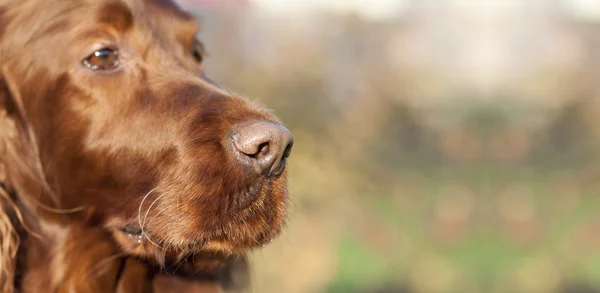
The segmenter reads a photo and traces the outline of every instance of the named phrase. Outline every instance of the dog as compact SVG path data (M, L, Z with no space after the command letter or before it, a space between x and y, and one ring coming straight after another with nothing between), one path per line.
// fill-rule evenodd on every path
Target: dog
M216 289L205 284L212 282L221 287L241 288L246 285L248 267L245 255L249 250L266 245L284 228L288 206L286 163L293 145L293 136L269 110L255 102L222 88L206 76L203 69L204 47L197 37L198 28L195 19L168 0L0 0L0 208L0 292L206 292Z

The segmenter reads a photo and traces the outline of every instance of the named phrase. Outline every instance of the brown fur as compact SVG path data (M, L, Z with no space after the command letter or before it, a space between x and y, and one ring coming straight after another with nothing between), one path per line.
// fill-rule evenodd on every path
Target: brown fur
M263 178L228 157L227 134L235 124L252 119L277 120L273 115L246 99L219 88L204 78L202 66L193 59L194 34L197 30L193 19L166 0L2 0L0 6L0 209L0 292L213 292L217 283L236 289L246 281L247 263L244 255L249 249L268 243L283 228L286 209L286 174L270 179ZM104 45L117 46L123 61L116 72L94 72L82 66L81 61ZM141 225L145 234L139 245L120 229L131 224Z

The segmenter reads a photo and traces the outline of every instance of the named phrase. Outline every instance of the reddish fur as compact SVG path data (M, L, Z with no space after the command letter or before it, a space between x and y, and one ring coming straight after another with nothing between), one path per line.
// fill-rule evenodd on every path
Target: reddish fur
M13 282L21 292L176 292L212 292L218 282L248 270L244 254L248 249L265 244L282 229L286 210L286 174L270 179L261 178L249 168L238 164L228 155L227 134L235 124L252 119L277 120L274 116L252 102L223 90L203 78L202 68L191 56L193 35L197 30L192 19L167 0L3 0L0 7L0 181L7 196L0 197L0 206L5 216L0 221L0 245L20 249L16 258L0 248L0 291L11 293ZM92 72L79 62L94 51L94 45L101 41L110 42L119 47L125 59L119 72L108 74ZM135 246L120 229L141 219L150 239L143 245ZM165 275L156 270L162 265L169 271L175 275Z

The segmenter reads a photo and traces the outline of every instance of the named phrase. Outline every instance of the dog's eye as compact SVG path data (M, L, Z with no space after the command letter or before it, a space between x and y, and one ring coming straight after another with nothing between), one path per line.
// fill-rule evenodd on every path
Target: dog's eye
M90 69L95 70L103 70L101 71L116 69L119 65L119 57L118 50L111 48L104 48L97 51L83 60L83 64Z
M205 53L204 47L203 47L202 43L198 42L195 42L194 47L192 51L192 54L196 61L200 63L203 61Z

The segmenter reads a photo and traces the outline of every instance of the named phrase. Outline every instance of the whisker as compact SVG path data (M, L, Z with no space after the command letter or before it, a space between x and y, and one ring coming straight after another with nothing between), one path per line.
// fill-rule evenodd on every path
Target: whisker
M180 211L180 204L179 206L181 194L180 192L177 193L176 202L176 210L175 208L176 213L179 213Z
M148 196L158 188L154 188L148 192L143 198L139 206L138 211L138 222L141 226L141 211L143 204Z
M144 218L143 223L142 221L141 226L143 226L145 224L149 213L154 204L163 197L169 193L167 193L165 192L154 200L149 207L146 212Z
M142 235L152 244L156 247L162 250L164 250L164 248L153 241L151 239L147 233L143 230L143 227L142 229Z
M103 264L119 258L127 256L127 254L123 252L121 252L107 257L99 261L93 266L91 267L85 275L93 279L97 277L99 276L97 274L101 273L101 265L104 265Z
M160 265L160 271L162 272L166 272L165 266L166 262L166 255L167 251L163 249L161 252L160 259L158 259L158 261Z
M161 250L163 250L163 248L150 239L150 238L146 232L145 231L143 226L143 222L141 220L141 212L143 204L147 197L158 188L154 188L148 192L143 198L139 206L138 211L138 222L140 225L141 232L142 236L146 237L147 240L155 246Z
M154 243L150 238L149 235L145 234L143 228L142 229L142 235L146 237L148 240L150 242L161 249L163 249L163 248ZM168 207L165 208L161 210L150 219L151 222L154 218L155 218L161 213L168 209ZM140 227L144 227L143 226L142 224ZM146 221L146 219L143 220ZM146 215L147 217L147 214Z
M167 274L171 268L176 265L178 266L172 272L173 275L177 274L176 273L181 267L184 263L189 257L189 254L187 255L168 267L167 269L166 267Z
M167 210L169 208L168 206L166 207L165 208L161 210L152 217L149 221L150 222L151 222L159 215L163 212Z
M81 211L85 209L86 208L82 206L74 208L69 209L65 209L55 208L48 206L38 201L35 201L36 204L43 209L50 212L58 214L69 214Z

